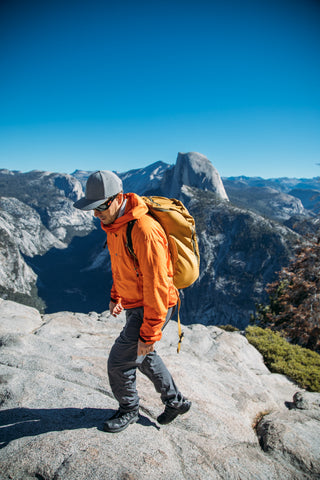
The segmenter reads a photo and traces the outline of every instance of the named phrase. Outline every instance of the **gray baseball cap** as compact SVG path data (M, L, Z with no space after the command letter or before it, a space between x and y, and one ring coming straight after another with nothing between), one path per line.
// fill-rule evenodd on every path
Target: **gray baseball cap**
M94 209L103 203L109 198L119 193L123 190L122 182L120 178L114 173L110 171L104 171L100 170L91 174L88 179L86 185L86 189L85 196L77 201L73 205L74 207L83 210L89 210Z

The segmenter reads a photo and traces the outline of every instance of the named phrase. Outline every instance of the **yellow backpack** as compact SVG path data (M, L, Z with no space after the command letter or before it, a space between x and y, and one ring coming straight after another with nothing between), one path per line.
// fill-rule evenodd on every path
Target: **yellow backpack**
M195 221L181 201L159 196L143 196L142 199L148 207L150 213L162 226L167 236L173 265L173 282L177 289L183 289L189 286L195 282L199 275L200 257L195 227ZM131 254L136 257L133 249L131 233L135 220L128 223L127 232L127 242L126 246ZM179 312L178 315L179 340L178 349L179 352L183 334L180 323Z

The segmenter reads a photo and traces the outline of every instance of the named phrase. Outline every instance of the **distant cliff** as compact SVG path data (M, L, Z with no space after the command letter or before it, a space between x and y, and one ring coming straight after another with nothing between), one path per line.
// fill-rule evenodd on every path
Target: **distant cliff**
M190 152L188 153L179 153L177 159L175 166L171 169L165 172L161 187L168 197L179 197L183 188L186 187L193 187L205 191L213 192L218 200L229 200L220 176L218 172L211 163L204 155L194 152Z
M36 306L44 306L43 302L37 294L38 272L30 260L38 255L42 256L51 249L65 249L75 235L84 235L91 231L94 226L91 215L73 208L73 202L82 195L82 187L78 180L69 175L36 171L25 173L0 170L0 296Z

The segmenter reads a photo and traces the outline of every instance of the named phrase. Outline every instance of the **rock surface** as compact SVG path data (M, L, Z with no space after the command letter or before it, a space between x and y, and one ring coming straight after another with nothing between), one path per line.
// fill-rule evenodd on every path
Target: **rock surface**
M37 296L36 285L38 275L36 269L27 262L25 258L32 258L38 255L43 255L51 249L65 249L74 235L84 235L94 229L93 215L75 209L72 203L82 195L81 183L70 175L46 172L34 171L25 173L17 172L11 172L1 169L0 174L0 294L8 298L40 306L42 302Z
M138 373L138 388L141 401L140 421L119 434L108 434L102 431L103 421L118 407L112 396L107 378L106 365L109 350L124 322L124 317L116 319L105 312L100 315L93 312L88 315L64 312L41 316L37 310L8 301L0 300L0 406L0 478L18 480L137 480L230 479L256 480L315 479L320 477L320 394L307 394L283 376L269 373L260 355L240 333L228 333L216 327L207 327L197 324L184 328L185 336L180 355L176 355L177 327L173 321L166 328L158 349L182 391L194 403L189 413L176 419L172 424L161 428L155 420L163 407L153 387L146 378Z
M52 247L65 249L66 245L54 236L42 223L40 216L34 209L15 198L7 197L0 197L0 291L13 294L31 295L32 290L36 282L37 275L25 261L24 256L28 256L32 257L37 254L42 254Z
M241 182L230 181L226 180L225 185L226 190L231 201L235 204L244 208L247 208L252 210L271 219L276 220L282 223L293 216L307 216L309 212L306 212L300 199L267 186L256 186L244 188Z
M229 200L220 176L218 172L206 156L196 152L189 152L187 153L179 153L177 159L176 164L170 172L169 170L164 177L163 186L164 191L169 192L169 196L175 197L179 198L182 187L184 186L188 186L200 189L206 191L210 191L215 193L217 199L224 200Z
M184 297L181 311L186 323L194 323L195 319L205 325L222 325L231 324L243 330L249 323L250 315L254 313L256 305L266 300L265 286L273 281L283 265L288 264L298 241L298 237L296 233L280 224L269 220L249 210L237 207L230 202L216 202L214 193L186 187L182 190L184 202L190 212L196 219L197 234L199 242L200 258L200 275L198 280L183 293Z

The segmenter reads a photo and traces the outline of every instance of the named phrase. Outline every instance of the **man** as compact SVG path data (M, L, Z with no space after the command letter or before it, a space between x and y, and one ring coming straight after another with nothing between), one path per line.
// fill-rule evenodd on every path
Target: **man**
M94 210L94 216L100 219L102 228L107 234L107 243L110 254L113 280L109 307L112 315L116 317L125 309L126 313L126 324L111 350L108 362L108 372L111 389L119 404L119 410L104 423L104 430L113 433L121 431L139 419L139 399L136 388L136 372L137 368L152 381L165 406L164 411L157 419L160 424L168 424L178 416L187 412L192 404L181 394L168 370L154 348L155 343L161 339L163 328L173 315L178 299L178 292L173 283L173 270L166 235L160 224L148 214L148 209L140 197L133 193L124 194L120 178L111 171L97 171L88 177L85 196L74 203L75 207L84 210ZM136 259L130 254L126 244L127 227L130 221L134 221L131 235Z

